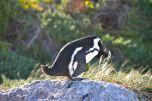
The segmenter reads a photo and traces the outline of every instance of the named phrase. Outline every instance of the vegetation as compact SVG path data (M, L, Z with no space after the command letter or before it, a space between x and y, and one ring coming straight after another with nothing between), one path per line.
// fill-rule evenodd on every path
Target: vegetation
M152 22L151 24L152 16L152 0L131 0L131 10L128 16L128 18L124 26L120 29L114 33L106 32L97 23L96 25L92 24L92 19L94 15L98 12L104 3L105 0L102 0L97 3L91 2L89 0L85 0L86 10L82 12L73 14L67 12L65 8L69 0L60 0L63 2L54 2L59 0L10 0L1 0L0 3L0 64L0 90L6 90L10 88L18 86L37 79L49 79L52 77L45 77L41 74L39 69L41 64L51 64L53 59L52 58L54 54L54 50L58 51L64 44L72 40L88 35L96 35L100 37L106 45L108 49L112 51L112 56L111 60L106 68L99 68L96 62L91 63L89 71L83 74L84 77L90 78L96 80L102 80L115 83L120 84L130 89L136 90L140 94L142 94L148 98L150 98L152 93L152 52L152 33ZM52 41L54 45L50 44Z

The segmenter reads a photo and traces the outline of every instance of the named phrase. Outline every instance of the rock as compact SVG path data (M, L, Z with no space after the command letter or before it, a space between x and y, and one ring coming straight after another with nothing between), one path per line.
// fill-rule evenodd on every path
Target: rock
M30 84L26 85L22 87L9 90L6 92L0 92L0 101L139 101L137 94L119 85L105 82L103 81L100 82L88 80L76 81L53 81L46 80L42 81L36 81Z

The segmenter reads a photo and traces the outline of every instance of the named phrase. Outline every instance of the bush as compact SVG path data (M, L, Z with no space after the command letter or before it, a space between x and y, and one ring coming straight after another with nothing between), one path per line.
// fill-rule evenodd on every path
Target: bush
M0 50L0 74L2 74L6 76L7 78L12 79L19 79L24 78L24 79L28 77L29 76L31 71L33 70L35 65L36 65L36 62L31 58L27 58L23 56L16 54L15 52L9 51L8 52Z
M40 15L41 17L41 26L44 32L45 32L55 39L58 43L64 44L76 38L77 38L81 37L85 35L81 30L81 29L85 29L84 27L88 26L85 23L85 26L83 20L80 24L80 21L76 21L74 20L68 15L62 12L58 11L59 12L54 12L54 13L50 11L47 12L46 12Z
M17 7L18 5L16 0L1 0L0 3L0 38L4 38L4 34L6 33L9 26L10 22L14 20L18 12Z

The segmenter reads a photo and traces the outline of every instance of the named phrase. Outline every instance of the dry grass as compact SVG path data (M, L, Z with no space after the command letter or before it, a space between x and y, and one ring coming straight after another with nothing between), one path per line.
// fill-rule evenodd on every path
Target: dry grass
M139 94L139 97L141 97L147 100L148 101L151 99L152 99L152 75L150 71L146 72L147 73L142 73L142 72L138 70L132 69L130 71L122 69L121 69L118 71L116 71L112 65L108 65L107 67L101 68L97 68L96 66L92 66L90 70L82 75L86 78L89 78L93 80L101 81L101 80L109 82L118 84L124 86L124 87L132 90Z

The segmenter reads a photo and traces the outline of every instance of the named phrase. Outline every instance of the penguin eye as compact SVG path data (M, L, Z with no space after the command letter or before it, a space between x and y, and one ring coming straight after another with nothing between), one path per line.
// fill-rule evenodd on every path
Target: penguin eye
M99 40L98 45L100 48L101 49L102 49L102 45L100 41Z
M105 50L105 47L101 41L99 41L98 44L100 48L100 52L101 51Z

